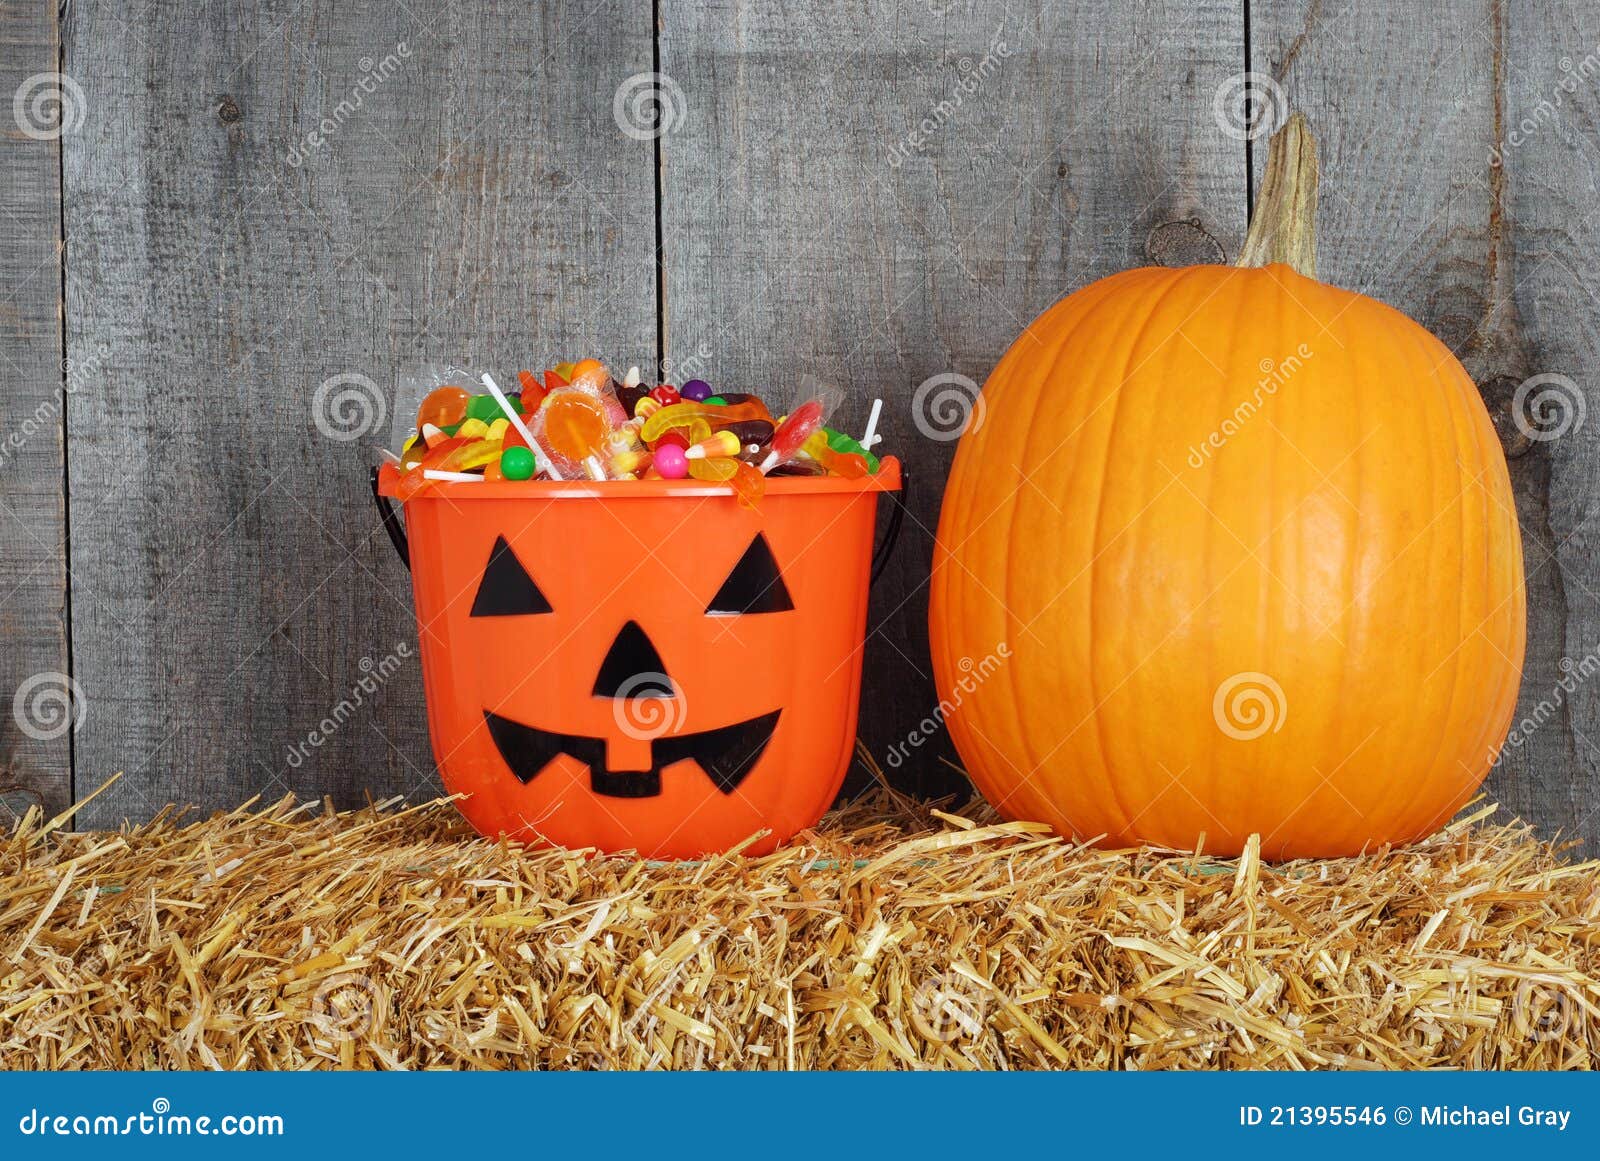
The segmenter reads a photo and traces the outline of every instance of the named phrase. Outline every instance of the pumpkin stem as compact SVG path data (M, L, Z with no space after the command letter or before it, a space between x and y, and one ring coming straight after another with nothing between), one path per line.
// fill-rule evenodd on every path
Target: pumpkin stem
M1315 141L1304 116L1297 112L1271 138L1262 188L1258 197L1244 244L1235 265L1241 267L1257 267L1284 262L1304 276L1316 278L1316 237L1315 216L1318 193L1319 168Z

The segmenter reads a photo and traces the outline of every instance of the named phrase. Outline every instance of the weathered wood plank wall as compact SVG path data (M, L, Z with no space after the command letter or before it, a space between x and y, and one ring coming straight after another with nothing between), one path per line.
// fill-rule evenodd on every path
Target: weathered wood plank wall
M79 729L0 733L14 780L59 806L128 771L82 820L100 826L175 799L228 805L253 792L424 794L435 786L414 660L316 746L308 736L412 630L407 582L365 507L366 446L390 439L396 375L421 362L469 359L507 368L589 352L779 390L806 374L847 390L846 422L859 425L874 394L889 400L885 431L918 483L907 539L874 604L862 737L883 757L934 707L924 627L931 535L952 450L919 387L942 375L981 381L1012 335L1058 296L1124 266L1231 259L1265 150L1239 130L1238 101L1283 96L1311 116L1324 144L1323 273L1408 310L1458 350L1484 390L1506 437L1527 545L1532 615L1523 712L1547 720L1505 755L1491 788L1508 806L1550 828L1599 838L1600 691L1565 675L1600 648L1592 424L1547 441L1523 437L1510 414L1517 385L1543 373L1595 400L1600 80L1600 16L1584 4L1449 0L1421 21L1391 5L1226 0L993 4L978 0L776 3L709 0L542 6L148 0L65 6L33 0L0 6L1 94L59 68L81 89L81 116L58 141L10 131L1 138L0 242L8 296L0 327L7 432L46 416L0 471L0 520L13 525L0 566L0 694L69 671L83 694ZM906 787L939 794L959 785L936 741L893 772ZM654 95L669 122L659 137L643 111Z
M80 93L61 80L59 34L53 4L0 4L0 92L11 97L11 118L0 138L0 371L5 380L0 425L0 616L0 760L0 820L36 801L57 809L71 801L71 727L86 703L72 697L68 637L62 411L68 384L82 380L65 366L61 327L60 156L62 134L75 128L85 111Z

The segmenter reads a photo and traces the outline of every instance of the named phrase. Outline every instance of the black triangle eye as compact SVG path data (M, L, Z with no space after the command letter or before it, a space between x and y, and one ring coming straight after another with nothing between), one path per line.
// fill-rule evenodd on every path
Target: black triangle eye
M730 615L793 611L794 605L766 539L758 533L710 603L706 613L713 615Z
M495 542L470 613L472 617L509 616L552 613L553 608L521 564L502 534Z

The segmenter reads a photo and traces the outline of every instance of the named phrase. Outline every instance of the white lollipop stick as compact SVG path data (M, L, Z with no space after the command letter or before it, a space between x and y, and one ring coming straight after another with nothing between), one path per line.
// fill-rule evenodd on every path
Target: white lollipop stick
M430 469L424 469L424 478L431 480L449 482L484 482L484 477L478 474Z
M875 432L881 415L883 404L882 398L874 399L864 434L861 441L862 448L869 451L874 444L881 441L882 437Z
M489 373L484 373L481 377L482 382L499 405L512 425L518 430L530 449L537 448L544 462L544 469L552 480L560 480L564 478L555 467L553 459L540 442L536 439L519 414L511 405Z

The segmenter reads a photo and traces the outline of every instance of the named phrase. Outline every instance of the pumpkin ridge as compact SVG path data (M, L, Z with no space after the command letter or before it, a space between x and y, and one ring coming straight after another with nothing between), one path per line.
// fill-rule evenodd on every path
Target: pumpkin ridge
M1048 367L1035 384L1033 375L1019 385L1038 390L1045 378L1054 373L1064 349L1094 315L1096 310L1133 270L1090 284L1044 312L1030 324L1029 330L1038 327L1058 311L1063 316L1076 314L1066 331L1056 339L1056 349ZM980 494L981 464L989 450L987 438L958 450L952 485L946 500L953 496L958 506L952 511L954 527L966 528L970 523ZM957 558L966 554L969 544L990 520L999 514L997 506L984 515L978 526L951 547L944 532L945 514L941 512L939 547L950 559L934 578L941 595L939 605L948 601L948 578L952 569L968 570L968 566ZM985 607L995 598L986 586L967 584L961 591L967 598L958 605L958 619L969 625L983 622ZM1007 672L1001 679L1006 696L996 699L1010 709L1013 732L1020 737L1023 729L1021 705L1025 692L1015 685L1007 665ZM1020 796L1033 803L1029 810L1048 810L1048 801L1030 785L1039 768L1035 765L998 805L1004 808L1006 801ZM1005 589L1000 598L1000 614L1007 641L1015 638L1014 604L1011 586L1012 574L1008 569ZM974 712L950 714L956 734L971 732L979 734L986 749L1005 760L1018 774L1022 774L982 732L967 720ZM1005 373L1016 373L1015 364L1022 360L1011 358L1017 347L1013 343L988 377L990 382L1003 382ZM953 674L959 662L953 642L946 640L940 654L945 675ZM1003 544L1018 543L1015 532L1016 510L1014 504L1008 516ZM1024 434L1018 462L1028 463L1028 445L1034 434L1031 426ZM984 787L979 787L987 796L1000 797ZM1086 306L1079 297L1091 296Z
M1462 654L1472 638L1463 635L1462 627L1466 620L1463 607L1467 599L1466 573L1471 545L1466 507L1467 494L1463 482L1463 458L1470 452L1476 461L1478 448L1464 446L1463 435L1471 436L1470 430L1462 432L1465 400L1454 383L1454 368L1442 360L1435 362L1418 332L1419 328L1407 330L1407 336L1420 363L1426 368L1424 382L1439 382L1441 367L1448 376L1446 389L1441 391L1451 423L1456 492L1457 565L1455 583L1456 601L1456 638L1458 645L1438 668L1451 665L1450 695L1445 714L1447 728L1438 732L1428 767L1428 777L1449 777L1457 781L1457 771L1453 769L1442 774L1436 773L1451 739L1459 732L1452 728L1462 696L1462 685L1465 677ZM1411 792L1401 803L1400 819L1413 819L1418 815L1417 802L1420 795L1421 780L1412 783ZM1466 797L1460 791L1451 796L1453 803L1440 811L1454 814ZM1490 525L1484 522L1485 536L1483 556L1488 559ZM1462 723L1462 730L1472 729L1471 719Z
M1137 815L1128 807L1112 758L1113 749L1106 735L1107 728L1099 686L1096 651L1099 604L1098 566L1105 548L1102 541L1109 473L1102 467L1090 541L1091 557L1088 567L1089 610L1086 652L1088 659L1086 678L1089 686L1092 724L1101 767L1108 782L1112 800L1122 820L1117 833L1130 834ZM1130 366L1134 353L1139 350L1147 332L1161 309L1197 267L1177 269L1160 288L1154 290L1149 309L1128 343L1122 347L1123 372L1120 376L1107 437L1104 463L1111 463L1120 428L1118 421L1127 385L1139 368ZM1133 674L1150 661L1148 657L1141 659ZM1131 673L1115 689L1120 688L1133 678Z
M1050 808L1048 797L1038 791L1035 781L1044 765L1052 759L1084 723L1080 720L1040 759L1028 733L1021 707L1026 700L1026 691L1016 686L1015 679L1009 676L1011 697L1007 699L1016 718L1017 735L1029 766L1021 784L1040 807ZM1036 391L1042 393L1044 385L1056 372L1069 347L1102 306L1113 298L1108 292L1086 306L1080 305L1078 316L1059 338L1049 365L1037 377ZM1009 630L1021 621L1015 614L1014 579L1023 575L1022 570L1008 571L1004 600L1004 609ZM1031 425L1024 441L1022 464L1039 462L1029 453L1035 439L1041 437L1041 425ZM1021 510L1019 506L1012 505L1007 528L1007 543L1024 544L1026 539L1017 536L1016 523ZM1087 413L1057 445L1057 453L1068 440L1075 439L1102 403L1088 409ZM1150 268L1139 268L1104 282L1115 282L1113 289L1119 289L1122 282L1135 280L1130 275L1147 274ZM1076 820L1066 819L1076 829ZM1090 591L1092 608L1092 585Z

